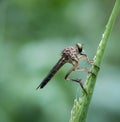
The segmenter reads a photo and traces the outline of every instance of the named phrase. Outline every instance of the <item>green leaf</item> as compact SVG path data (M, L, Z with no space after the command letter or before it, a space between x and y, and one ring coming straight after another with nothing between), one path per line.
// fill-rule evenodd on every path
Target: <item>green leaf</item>
M97 76L99 71L99 67L100 67L103 56L108 40L108 39L110 35L114 24L117 16L119 12L120 8L120 0L116 0L115 4L109 19L104 32L102 36L102 38L98 47L96 54L94 58L94 62L92 67L91 70L92 73L89 75L86 81L85 86L84 86L88 93L88 95L87 95L83 92L82 96L78 99L80 100L75 99L74 102L73 109L72 107L70 122L85 122L86 120L88 110L89 106L91 100L95 85Z

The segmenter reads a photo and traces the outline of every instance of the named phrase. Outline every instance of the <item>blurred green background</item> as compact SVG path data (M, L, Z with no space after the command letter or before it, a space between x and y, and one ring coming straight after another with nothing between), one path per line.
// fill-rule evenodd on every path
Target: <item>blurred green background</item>
M84 44L84 49L86 53L91 58L93 58L100 40L103 33L110 14L114 5L114 0L70 0L0 0L0 122L68 122L70 115L71 109L75 98L80 96L81 92L81 87L77 84L63 79L67 71L71 68L71 64L66 64L55 76L48 84L44 89L40 90L35 89L47 74L52 67L58 60L60 56L62 49L70 45L75 46L76 43L79 42ZM107 46L103 60L100 72L97 80L95 89L88 113L87 122L120 122L120 51L120 14L117 19ZM82 73L74 73L70 76L79 77L85 79L86 76L82 75Z

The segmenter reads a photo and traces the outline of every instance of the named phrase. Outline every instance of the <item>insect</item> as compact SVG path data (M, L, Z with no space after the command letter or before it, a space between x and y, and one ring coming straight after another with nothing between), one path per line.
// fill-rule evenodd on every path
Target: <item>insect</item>
M89 59L87 55L82 53L83 49L83 48L82 44L78 43L76 44L76 48L75 48L71 46L68 47L63 50L61 54L61 58L59 60L55 65L50 71L48 74L43 80L40 84L36 89L41 88L43 88L51 79L56 73L64 64L69 63L73 65L73 66L67 73L65 77L66 80L69 80L79 83L84 92L87 94L87 92L84 87L81 79L75 79L68 77L71 73L71 72L76 71L84 71L88 73L89 73L89 70L86 68L82 68L78 67L78 64L80 60L87 60L87 61L90 65L92 62L93 61Z

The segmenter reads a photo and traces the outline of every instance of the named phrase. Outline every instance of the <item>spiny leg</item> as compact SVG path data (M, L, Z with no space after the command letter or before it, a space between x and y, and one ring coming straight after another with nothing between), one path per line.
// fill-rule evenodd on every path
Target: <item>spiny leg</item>
M100 67L95 64L93 64L94 62L94 60L89 59L87 55L85 54L81 54L81 56L79 56L79 60L87 60L88 63L94 65L99 71Z
M79 83L84 92L87 94L87 92L84 87L81 79L74 79L67 77L73 72L71 71L76 71L77 69L78 64L77 64L71 68L66 75L65 78L67 80L75 81L75 82Z
M87 55L86 54L82 54L79 56L79 60L88 60L86 61L90 64L93 64L93 60L89 59Z
M96 74L90 70L86 68L77 67L75 70L76 71L81 71L85 72L89 74L92 74L95 78L96 76ZM99 70L99 67L95 65L94 66Z
M76 71L81 71L85 72L89 74L91 73L95 78L96 76L96 75L88 69L86 68L77 67L75 70Z
M86 94L87 96L87 92L83 85L83 83L81 79L74 79L70 78L68 79L76 82L79 83L81 87Z
M83 72L90 73L90 70L87 68L78 67L74 70L76 71L80 71Z
M85 54L81 54L81 56L79 56L79 60L87 60L88 63L92 65L99 70L100 69L99 66L98 67L95 63L94 65L94 60L89 59L87 55ZM95 78L96 76L96 74L95 74L89 70L85 69L87 68L83 69L85 68L81 69L77 68L79 72L80 71L86 71L84 72L91 73Z

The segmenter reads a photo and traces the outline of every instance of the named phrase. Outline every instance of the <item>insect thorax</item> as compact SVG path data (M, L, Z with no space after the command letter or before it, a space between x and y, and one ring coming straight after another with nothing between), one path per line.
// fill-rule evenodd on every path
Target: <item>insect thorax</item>
M73 61L78 62L78 53L77 49L72 47L72 46L65 48L62 52L62 57L64 57L66 61L67 62L74 64L73 63Z

